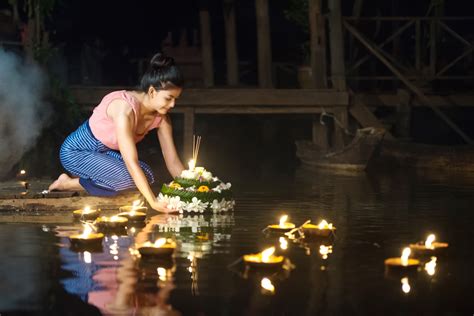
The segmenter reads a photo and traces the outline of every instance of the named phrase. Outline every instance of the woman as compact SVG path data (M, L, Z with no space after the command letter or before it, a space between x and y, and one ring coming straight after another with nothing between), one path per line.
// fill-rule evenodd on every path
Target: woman
M150 186L154 181L154 177L150 167L138 159L136 144L152 129L157 128L157 134L167 168L172 177L179 175L184 168L177 154L172 135L172 128L170 119L167 114L175 105L175 101L181 94L183 83L183 78L173 59L158 52L151 60L149 67L141 79L139 90L133 91L115 91L105 96L101 102L94 110L92 116L67 138L61 147L60 154L60 159L63 166L72 176L62 173L49 187L49 191L55 190L64 191L86 190L90 195L105 196L110 196L124 190L137 187L151 207L157 211L168 212L167 205L163 202L158 201Z

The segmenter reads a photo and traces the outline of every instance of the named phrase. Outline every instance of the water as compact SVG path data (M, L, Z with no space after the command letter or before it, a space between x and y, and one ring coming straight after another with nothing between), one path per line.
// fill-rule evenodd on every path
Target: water
M474 312L473 291L474 274L472 270L474 206L474 178L463 175L403 171L349 175L310 172L301 168L284 175L261 172L252 182L237 175L231 176L236 192L236 210L218 215L153 216L145 228L136 228L118 236L108 235L100 252L72 251L66 236L76 228L68 212L53 222L41 217L34 223L23 223L20 215L17 222L0 222L0 315L7 315L180 315L413 315L470 315ZM262 273L250 273L245 277L245 270L239 259L243 254L258 252L271 245L279 246L278 239L269 238L261 232L268 224L275 223L284 211L290 216L290 221L299 224L310 218L315 222L325 217L337 227L336 237L322 242L333 247L327 259L322 258L318 245L310 246L309 251L292 242L285 252L295 269L269 276L276 290L273 295L261 288ZM404 245L424 239L431 232L451 245L446 254L437 258L436 273L432 276L423 270L408 275L409 293L403 292L401 280L406 274L385 274L384 259L399 256ZM174 262L154 264L133 260L129 250L136 238L144 239L160 237L165 233L176 238L179 246ZM160 281L156 270L161 264L164 269L167 281Z

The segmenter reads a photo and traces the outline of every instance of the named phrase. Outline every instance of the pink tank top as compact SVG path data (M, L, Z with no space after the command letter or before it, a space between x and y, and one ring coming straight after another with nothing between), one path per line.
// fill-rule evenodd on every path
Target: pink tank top
M133 96L123 89L119 91L115 91L108 94L103 98L99 105L94 108L92 116L89 119L89 125L94 136L105 145L110 148L115 150L119 150L114 121L107 116L107 108L112 101L118 99L125 100L132 108L135 115L135 129L137 125L137 119L140 113L141 103ZM140 142L150 130L158 127L161 121L161 116L157 114L154 120L148 127L144 133L140 135L134 131L134 137L135 143Z

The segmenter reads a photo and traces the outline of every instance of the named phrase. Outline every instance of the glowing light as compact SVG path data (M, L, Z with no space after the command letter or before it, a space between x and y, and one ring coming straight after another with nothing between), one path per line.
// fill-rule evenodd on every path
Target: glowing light
M85 206L83 210L83 214L86 214L91 213L91 209L90 206Z
M288 217L287 215L283 215L282 217L281 215L279 222L279 226L283 228L285 227L285 222L287 221Z
M318 225L318 228L321 229L331 229L333 228L333 224L332 223L328 223L327 221L323 219Z
M92 232L93 231L91 226L87 224L84 224L84 230L81 236L81 238L87 238Z
M25 170L21 170L20 173L21 175L25 175L26 173L26 171Z
M272 256L275 251L275 247L270 247L261 252L262 262L269 262L270 257Z
M112 216L110 219L110 221L115 222L116 221L120 221L120 217L116 215Z
M409 257L411 253L411 249L407 247L405 248L404 248L402 253L401 260L402 265L404 266L408 265Z
M281 249L286 250L288 247L288 243L286 239L287 238L281 237L279 239L280 247Z
M192 171L195 169L196 161L194 159L190 159L192 160L189 160L188 164L188 168L191 172Z
M332 253L332 246L330 246L320 245L319 253L320 253L323 259L327 259L329 254Z
M153 245L153 246L158 248L162 246L166 243L166 238L159 238L161 239L157 239Z
M85 263L91 263L92 261L92 257L90 252L86 251L84 251L83 255L83 259Z
M436 272L436 266L437 258L432 256L430 261L426 263L424 268L428 275L433 276Z
M428 248L433 248L433 245L432 244L435 239L435 235L434 234L430 234L427 238L425 242L425 247Z
M161 267L158 267L157 269L157 273L159 277L160 280L162 281L166 281L167 277L167 273L165 268Z
M270 279L266 278L262 278L261 283L261 287L266 290L274 294L275 288Z
M407 277L405 277L401 279L402 287L402 291L407 294L410 292L411 288L410 283L409 285L409 281Z

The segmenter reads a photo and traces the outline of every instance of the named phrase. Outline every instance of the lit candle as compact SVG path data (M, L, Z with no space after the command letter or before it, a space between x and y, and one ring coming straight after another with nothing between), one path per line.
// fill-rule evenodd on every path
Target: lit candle
M434 234L430 234L424 242L422 241L419 242L414 244L410 244L409 247L414 251L418 253L433 253L438 252L444 250L449 247L448 243L442 242L436 242L436 237Z
M173 240L165 238L159 238L153 243L149 241L137 246L139 252L141 256L146 257L152 257L169 256L173 254L176 248L176 244Z
M324 260L328 258L328 255L332 253L332 245L326 246L324 245L320 245L320 247L319 252L321 256Z
M69 236L70 241L72 245L78 245L76 246L93 244L101 242L104 236L102 233L94 233L92 227L92 225L88 224L84 224L83 228L83 232L80 234L74 234Z
M73 216L75 219L82 220L94 220L99 216L100 212L99 210L93 209L92 210L90 206L85 206L84 209L74 210L73 212Z
M316 236L327 237L331 234L335 232L336 228L335 227L332 223L328 223L327 221L323 219L318 225L311 224L310 222L307 222L301 227L305 236L308 237L312 237Z
M288 242L285 237L280 237L279 239L280 247L282 250L286 250L288 247Z
M271 231L285 233L283 232L287 232L294 228L295 228L295 224L291 223L292 222L287 222L288 216L286 215L284 215L280 217L279 224L275 224L269 225L266 227L271 230Z
M408 277L405 277L401 279L402 287L402 291L406 294L408 294L410 292L411 288L409 282Z
M273 255L275 251L275 247L270 247L259 253L255 254L248 254L243 256L244 262L250 265L260 267L271 267L280 266L283 264L284 258L283 256L277 256Z
M143 207L143 202L139 200L135 200L131 206L123 206L119 208L120 213L117 215L126 218L130 221L142 221L146 219L146 212L148 208L144 206Z
M402 256L400 257L393 258L389 258L385 260L385 264L387 267L396 268L415 268L420 265L420 261L416 259L410 258L409 257L411 253L411 249L407 247L403 249Z
M95 223L96 223L99 228L106 229L123 229L128 222L128 219L124 217L115 215L110 217L106 216L102 216L96 219Z

